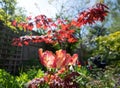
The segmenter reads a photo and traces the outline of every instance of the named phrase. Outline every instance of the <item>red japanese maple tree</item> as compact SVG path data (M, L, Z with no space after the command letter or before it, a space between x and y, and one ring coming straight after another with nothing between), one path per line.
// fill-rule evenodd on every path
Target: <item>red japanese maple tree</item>
M22 27L25 30L29 30L29 31L33 30L33 29L35 25L37 29L44 30L45 32L45 34L40 36L21 36L23 37L13 39L13 45L19 45L17 46L27 45L31 42L36 43L43 42L51 44L55 44L58 43L60 44L62 42L66 42L73 43L78 41L78 40L74 35L76 31L76 28L80 28L82 26L86 24L92 24L96 22L97 21L103 21L107 15L108 11L108 7L105 5L101 3L97 3L93 8L89 8L89 9L78 14L77 18L70 21L59 18L55 21L54 21L50 18L48 18L44 15L39 15L32 19L33 18L29 17L27 18L27 22L18 23L15 21L12 22L13 25L18 27ZM28 22L31 20L33 20L33 22Z

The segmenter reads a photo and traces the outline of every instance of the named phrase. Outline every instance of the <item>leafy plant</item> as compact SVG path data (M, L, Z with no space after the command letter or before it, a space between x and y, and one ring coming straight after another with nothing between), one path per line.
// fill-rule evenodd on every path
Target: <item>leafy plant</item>
M98 54L103 56L103 58L104 58L109 62L115 61L114 62L116 61L116 64L118 62L119 64L120 59L119 61L120 53L120 43L119 45L120 39L120 31L116 31L118 32L115 32L105 36L101 36L97 38L96 38L95 42L96 41L98 46L95 52L96 56Z
M19 73L21 74L18 76L14 76L10 74L4 70L0 69L0 87L3 88L21 88L25 87L26 83L34 78L39 77L45 76L44 75L43 71L39 70L41 69L38 70L34 69L35 70L32 69L26 72Z
M16 88L18 85L17 86L15 78L4 70L0 69L0 87L3 88L10 88L8 87Z

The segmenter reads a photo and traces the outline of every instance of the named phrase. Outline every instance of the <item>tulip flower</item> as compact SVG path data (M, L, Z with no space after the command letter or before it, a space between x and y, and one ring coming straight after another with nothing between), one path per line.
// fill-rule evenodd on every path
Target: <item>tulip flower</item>
M55 63L55 55L50 51L43 52L43 49L39 49L39 52L38 52L40 60L43 65L48 68L55 68L57 66L53 63Z
M61 49L57 51L56 52L55 54L50 51L47 51L43 52L43 49L40 48L38 52L40 60L43 65L48 68L62 68L66 66L75 64L77 60L78 56L79 55L75 54L72 56L70 54L66 53L66 51Z

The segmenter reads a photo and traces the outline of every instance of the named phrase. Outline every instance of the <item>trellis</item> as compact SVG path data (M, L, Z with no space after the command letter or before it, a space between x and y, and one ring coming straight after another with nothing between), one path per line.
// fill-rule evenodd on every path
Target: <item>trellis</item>
M20 67L21 69L23 62L27 61L31 58L37 59L38 57L38 48L40 47L45 48L46 46L47 45L40 43L42 44L31 44L28 46L19 47L17 46L12 46L11 43L12 41L11 40L16 37L18 37L18 34L14 33L10 28L6 28L6 26L4 29L3 25L0 30L0 70L1 68L13 74L19 73L18 72ZM34 32L33 32L34 34L36 33Z
M12 38L16 36L16 34L8 28L2 28L4 29L0 29L0 68L4 68L6 70L11 73L14 73L15 74L17 70L15 69L18 69L19 64L22 63L22 58L23 60L22 55L22 49L24 48L20 47L16 47L11 45L11 42Z

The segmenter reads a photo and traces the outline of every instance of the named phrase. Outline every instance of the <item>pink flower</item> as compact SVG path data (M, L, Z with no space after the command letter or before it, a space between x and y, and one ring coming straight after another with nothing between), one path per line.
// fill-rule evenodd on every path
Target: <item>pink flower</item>
M54 64L55 60L55 56L51 51L47 51L43 52L43 49L39 49L39 52L38 52L40 60L43 65L48 68L55 68L57 66Z
M38 53L39 55L40 60L43 65L48 68L62 68L66 66L75 64L78 57L78 55L76 54L75 53L72 57L70 54L66 53L66 51L61 49L61 50L56 51L56 54L54 54L50 51L47 51L43 52L43 49L39 49Z

